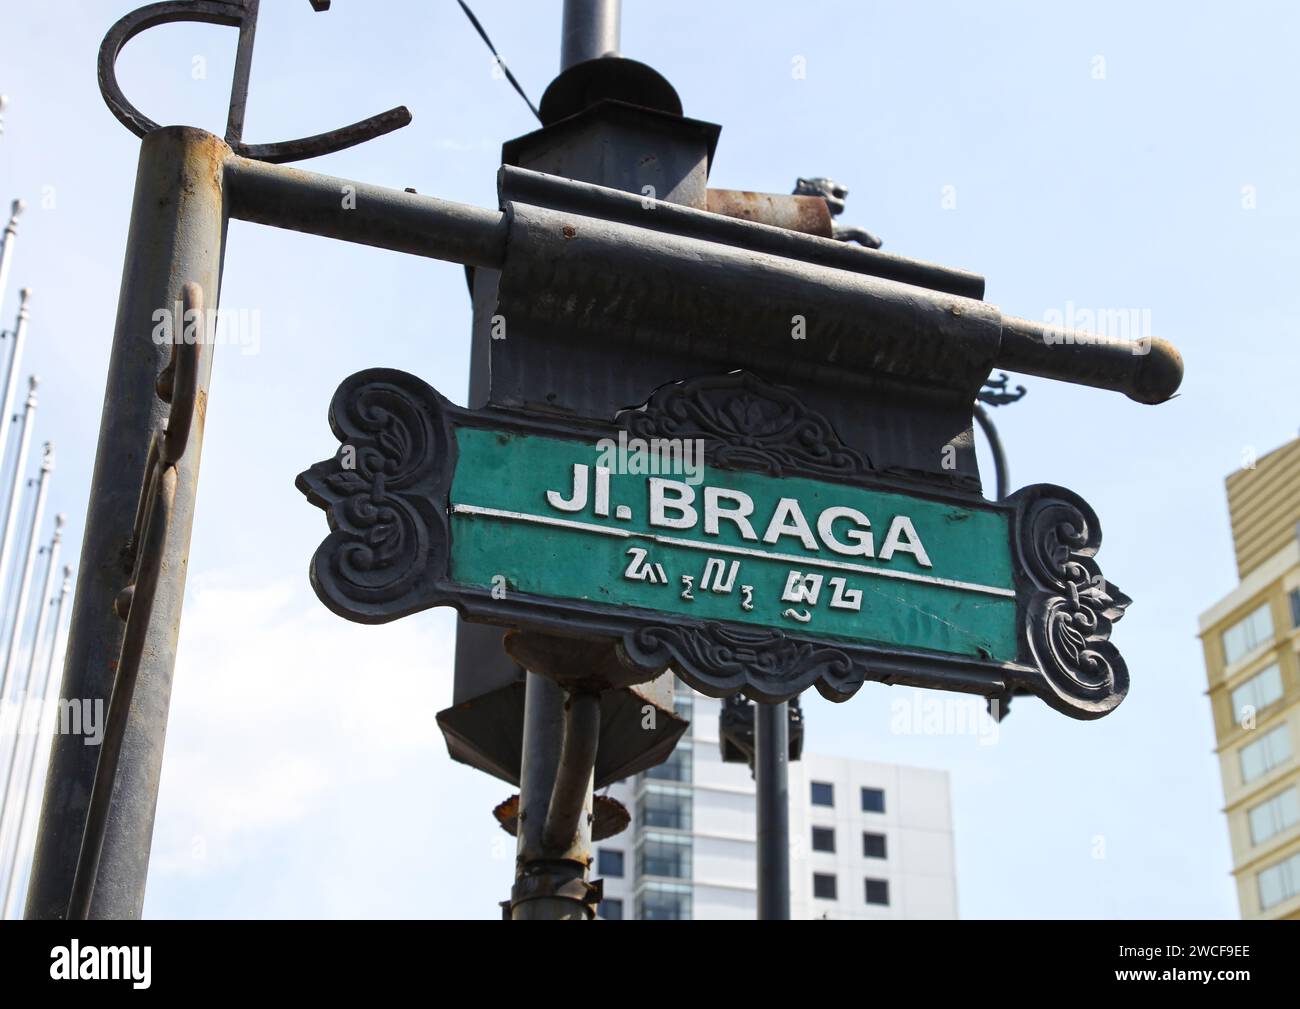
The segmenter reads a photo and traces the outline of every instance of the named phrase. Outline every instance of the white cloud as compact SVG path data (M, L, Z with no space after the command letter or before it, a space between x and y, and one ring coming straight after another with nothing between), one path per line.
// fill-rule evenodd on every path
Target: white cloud
M381 789L416 763L445 774L449 761L433 715L449 701L454 638L444 618L420 615L380 627L359 626L336 617L296 586L281 583L234 589L220 578L206 578L191 587L182 626L151 866L151 888L170 875L195 876L257 866L259 851L332 806L348 791Z

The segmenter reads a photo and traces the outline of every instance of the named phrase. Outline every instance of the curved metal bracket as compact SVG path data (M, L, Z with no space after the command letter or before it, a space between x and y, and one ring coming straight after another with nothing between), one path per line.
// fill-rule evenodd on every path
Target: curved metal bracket
M144 31L163 24L185 21L235 27L240 30L229 108L225 141L242 157L273 163L283 163L306 159L340 151L399 129L411 123L411 112L403 105L350 125L313 136L267 144L246 145L242 138L259 0L168 0L138 8L116 22L102 41L98 58L98 79L101 93L110 110L127 129L142 138L160 126L142 113L125 97L115 75L115 61L125 44ZM314 11L328 10L329 0L310 0Z

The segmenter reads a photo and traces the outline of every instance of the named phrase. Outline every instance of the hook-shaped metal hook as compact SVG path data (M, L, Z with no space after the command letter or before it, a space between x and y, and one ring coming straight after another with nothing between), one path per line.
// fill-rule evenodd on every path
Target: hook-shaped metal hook
M98 56L98 79L102 97L117 119L139 138L158 128L158 124L143 114L126 98L115 76L115 62L124 45L137 35L161 24L185 21L235 27L240 29L225 139L235 152L247 158L280 164L340 151L408 125L412 115L404 105L344 127L301 139L249 146L242 139L259 0L170 0L141 7L118 20L103 39ZM327 11L331 0L309 0L314 11Z

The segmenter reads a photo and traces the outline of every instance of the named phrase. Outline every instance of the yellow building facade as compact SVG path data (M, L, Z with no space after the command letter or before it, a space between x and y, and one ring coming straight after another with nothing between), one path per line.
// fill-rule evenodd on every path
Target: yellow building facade
M1300 528L1300 442L1297 438L1228 477L1226 482L1239 585L1200 617L1200 627L1233 859L1233 870L1243 919L1300 919Z

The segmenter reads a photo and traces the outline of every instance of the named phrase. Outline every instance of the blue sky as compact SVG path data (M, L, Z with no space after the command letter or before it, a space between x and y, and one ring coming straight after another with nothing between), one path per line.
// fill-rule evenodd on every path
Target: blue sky
M1103 521L1102 569L1136 601L1114 635L1133 674L1129 699L1109 718L1085 724L1022 701L991 744L974 735L895 732L921 694L871 685L843 706L808 699L809 747L821 752L949 769L953 779L960 913L965 917L1223 917L1237 914L1195 617L1235 583L1222 480L1252 450L1262 454L1294 435L1300 146L1291 107L1300 79L1292 48L1300 18L1284 3L1139 8L1131 4L803 3L709 4L628 0L622 49L668 76L691 116L723 124L711 184L786 193L798 175L829 174L851 188L845 220L881 234L889 250L983 273L989 302L1034 320L1068 308L1149 310L1153 333L1175 340L1188 364L1181 398L1153 409L1108 393L1031 379L1025 400L997 412L1014 483L1061 482L1088 498ZM334 450L324 412L338 381L365 366L403 367L464 402L469 312L461 268L233 222L221 304L261 312L260 352L216 354L188 590L146 911L153 916L492 916L510 886L512 849L489 815L508 787L449 760L432 716L450 701L451 616L435 611L379 628L350 625L323 611L305 572L325 523L292 486L295 473ZM138 145L104 108L95 84L95 49L127 0L4 5L0 89L11 97L0 147L0 198L29 200L2 318L10 326L19 285L35 288L28 360L44 379L38 433L58 446L52 505L69 513L68 556L79 550ZM304 167L480 205L493 206L500 143L535 126L453 1L337 3L316 15L306 2L263 4L245 135L253 143L314 134L405 102L416 118L404 131ZM119 65L124 91L152 118L222 130L235 32L183 24L156 29L130 43ZM559 4L479 0L472 6L535 101L558 68Z

